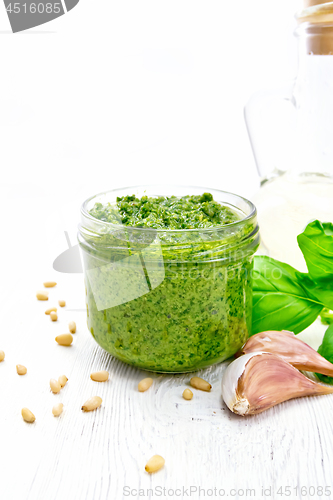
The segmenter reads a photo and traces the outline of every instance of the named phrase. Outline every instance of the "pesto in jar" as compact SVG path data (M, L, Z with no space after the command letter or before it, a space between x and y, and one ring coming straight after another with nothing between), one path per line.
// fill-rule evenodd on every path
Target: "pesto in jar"
M130 196L118 197L116 206L109 204L96 203L89 213L94 217L105 222L116 223L120 223L127 226L136 227L174 230L187 229L206 228L228 224L239 220L239 215L234 212L229 208L213 200L213 196L209 193L205 193L200 196L186 196L179 198L174 196L168 197L159 197L153 198L144 196L139 199L134 196Z
M88 210L91 221L100 221L94 231L80 233L84 236L79 238L84 260L87 301L88 326L96 341L107 351L119 359L140 368L160 372L180 372L193 371L228 358L242 346L248 337L251 325L252 287L251 279L252 257L258 245L258 231L253 218L243 224L244 214L235 207L215 201L209 192L198 196L143 197L127 196L118 197L115 203L102 203L98 201Z

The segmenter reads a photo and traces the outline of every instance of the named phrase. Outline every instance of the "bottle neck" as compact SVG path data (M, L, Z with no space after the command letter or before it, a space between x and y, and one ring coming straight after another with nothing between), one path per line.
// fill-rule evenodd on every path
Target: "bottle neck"
M301 172L307 175L312 173L322 176L333 177L333 143L332 139L333 119L333 25L327 25L304 23L298 29L296 33L299 37L299 68L293 94L293 99L296 109L295 146L295 156L291 170Z

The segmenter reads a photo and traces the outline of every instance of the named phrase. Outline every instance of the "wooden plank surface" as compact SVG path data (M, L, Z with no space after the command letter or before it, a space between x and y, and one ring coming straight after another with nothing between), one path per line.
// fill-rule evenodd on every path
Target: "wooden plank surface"
M52 272L52 262L58 252L65 248L63 220L53 214L55 200L43 198L45 208L34 223L41 201L39 197L22 200L17 197L11 220L4 221L4 234L11 235L2 249L1 307L2 311L0 346L6 353L6 359L0 366L0 455L1 497L5 500L54 500L63 499L98 500L130 498L224 498L329 498L327 487L333 492L333 396L305 398L288 402L255 417L241 418L229 412L221 398L221 378L227 362L198 372L214 386L210 394L194 390L193 401L185 401L181 396L190 379L189 375L153 375L154 384L146 394L137 392L137 383L146 373L123 364L105 353L94 341L87 330L84 308L83 275L65 275ZM68 348L58 346L54 340L56 334L66 332L69 320L77 321L77 329L73 345ZM154 454L161 454L166 460L165 468L151 477L144 470L145 463ZM50 291L50 301L38 302L34 296L44 280L55 278L59 285ZM79 407L92 395L101 395L104 404L98 411L83 414ZM49 379L65 373L70 380L58 396L49 392ZM59 321L53 324L43 311L64 297L67 303L65 308L59 308ZM110 371L110 381L100 384L89 380L90 372L102 369ZM36 416L36 422L29 425L22 420L21 409L26 405ZM18 229L12 222L23 211L31 215L29 222ZM53 403L64 402L64 412L60 418L54 418L51 411ZM19 363L28 367L28 374L20 378L14 368ZM291 494L278 495L279 487L290 487Z

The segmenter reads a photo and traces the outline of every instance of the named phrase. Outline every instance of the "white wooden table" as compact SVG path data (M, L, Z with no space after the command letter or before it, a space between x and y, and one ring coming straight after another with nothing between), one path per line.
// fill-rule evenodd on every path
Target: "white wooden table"
M154 386L146 393L137 392L137 383L146 373L130 367L109 356L96 344L86 328L83 275L56 274L52 269L53 259L66 248L63 230L75 231L74 221L78 214L74 209L65 224L59 215L59 201L53 192L50 196L38 193L22 199L22 193L9 190L1 198L3 212L11 199L10 216L2 222L4 241L2 245L1 314L0 348L6 352L6 359L0 366L0 498L4 500L119 500L123 498L257 498L331 498L333 490L333 396L299 399L282 404L258 416L242 418L232 414L222 402L220 386L226 363L201 371L199 375L210 381L213 387L211 393L195 391L193 401L185 401L181 396L190 379L189 374L176 376L154 375ZM73 345L68 348L58 346L53 339L57 334L66 332L69 320L77 321L77 329ZM144 471L145 462L154 454L161 454L166 460L165 468L152 476ZM38 302L34 294L48 279L55 279L59 284L50 293L49 302ZM70 381L58 396L49 392L49 379L65 373ZM92 395L100 395L104 402L98 411L83 414L79 407ZM59 321L53 324L44 313L45 309L56 304L59 299L66 299L66 308L59 308ZM101 369L110 371L110 381L100 385L90 380L89 373ZM37 416L34 425L22 421L21 410L25 405ZM64 402L64 412L60 418L54 418L51 411L53 404ZM19 363L29 368L27 375L19 377L14 366ZM73 208L83 192L69 202ZM23 217L25 224L14 224Z

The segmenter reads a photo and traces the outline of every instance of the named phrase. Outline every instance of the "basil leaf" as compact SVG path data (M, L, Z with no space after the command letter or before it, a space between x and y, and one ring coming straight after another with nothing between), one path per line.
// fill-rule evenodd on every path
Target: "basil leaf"
M297 272L296 275L300 284L305 288L309 296L315 300L319 301L321 303L326 307L333 310L333 280L331 283L327 283L326 286L316 283L311 279L309 274Z
M318 350L318 353L324 357L327 360L332 363L333 363L333 325L329 326L325 333L322 344L321 345ZM333 378L328 376L316 373L317 377L323 382L330 384L333 384Z
M267 330L280 330L284 329L292 331L297 334L302 331L315 321L324 306L319 300L310 296L306 290L298 281L298 271L286 264L265 256L256 256L254 259L253 282L253 305L252 334Z
M297 238L298 244L305 258L310 276L315 282L326 284L333 281L333 223L322 223L318 220L315 220L307 225L303 233L299 234Z

